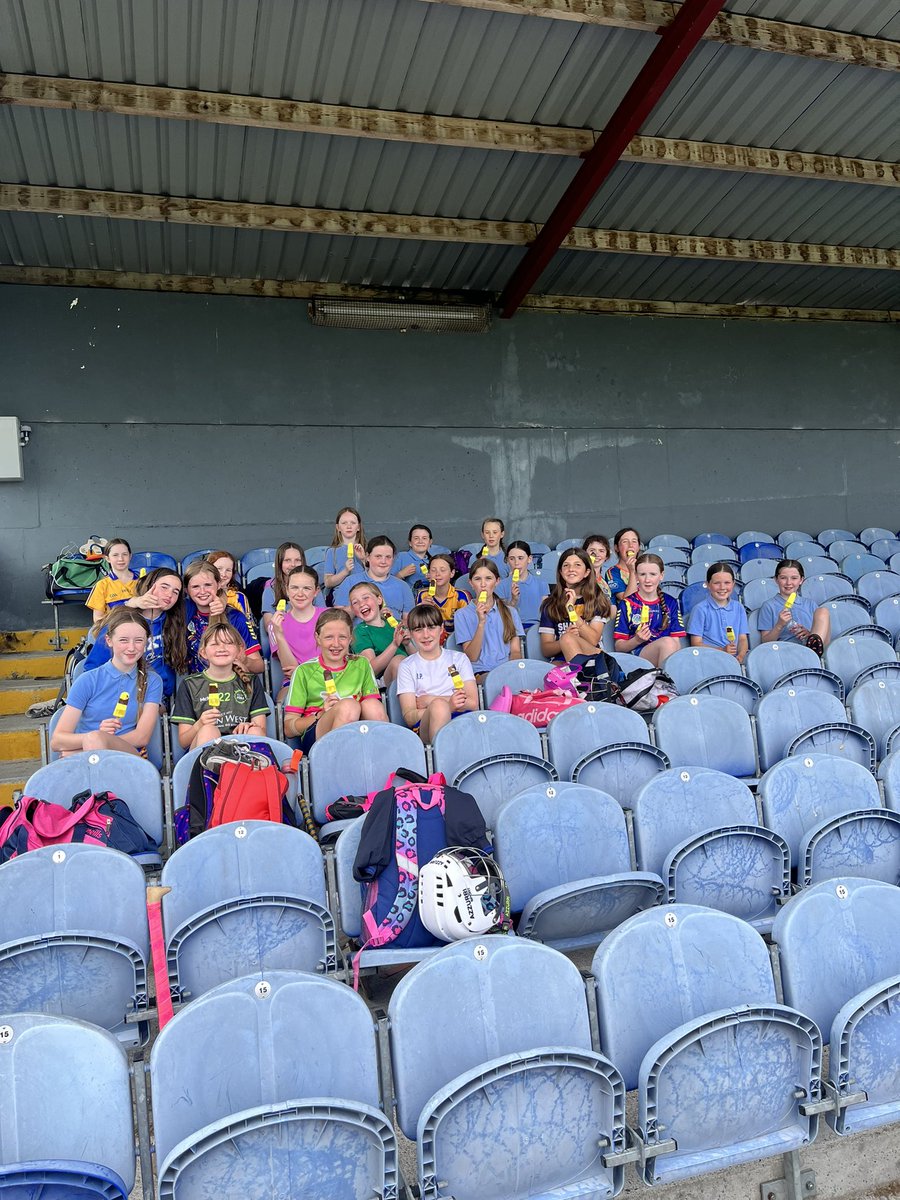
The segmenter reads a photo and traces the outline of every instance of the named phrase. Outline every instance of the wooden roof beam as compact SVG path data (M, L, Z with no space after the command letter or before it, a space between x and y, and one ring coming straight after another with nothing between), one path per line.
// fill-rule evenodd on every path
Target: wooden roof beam
M0 73L0 104L202 122L256 128L488 150L579 157L592 148L600 131L373 109L133 84ZM625 161L895 187L900 186L900 164L806 152L636 135L621 157Z
M706 40L765 51L892 71L900 70L900 42L806 25L794 24L723 11L704 35ZM656 32L671 22L680 5L653 0L423 0L428 3L442 3L466 8L573 21L582 23Z
M542 227L532 222L513 222L323 209L144 194L0 183L0 211L93 217L283 232L442 242L523 246L532 243ZM900 251L875 247L798 243L575 227L561 245L563 249L682 258L900 270Z
M321 296L395 301L402 298L426 302L445 303L460 296L433 291L404 291L309 281L210 276L195 276L86 269L25 266L0 266L0 284L118 289L175 293L254 296L265 298L306 299ZM770 319L816 321L900 322L900 311L731 304L711 304L642 299L556 295L531 295L523 301L522 308L547 313L617 314L675 317L703 317L719 319Z

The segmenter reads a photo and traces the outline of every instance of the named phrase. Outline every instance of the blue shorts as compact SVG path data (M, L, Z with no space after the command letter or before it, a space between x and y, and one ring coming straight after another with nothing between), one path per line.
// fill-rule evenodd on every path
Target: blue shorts
M300 748L304 754L308 754L317 737L317 732L318 716L315 721L300 735Z

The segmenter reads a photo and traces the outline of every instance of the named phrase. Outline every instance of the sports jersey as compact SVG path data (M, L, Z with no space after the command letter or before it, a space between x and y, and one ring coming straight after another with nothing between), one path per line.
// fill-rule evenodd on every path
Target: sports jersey
M122 693L128 693L128 700L119 735L131 732L135 729L139 717L138 696L138 673L136 665L129 673L122 673L109 661L93 671L84 671L72 684L67 697L66 706L79 710L81 714L75 733L93 732L98 729L102 721L112 716ZM162 680L154 671L148 671L144 703L160 704L162 700Z
M397 695L413 693L417 696L425 695L447 697L451 696L455 688L448 669L452 664L464 682L474 681L474 670L467 656L463 652L444 649L438 658L433 660L425 659L418 653L411 654L400 666L397 675Z
M210 614L200 614L190 601L188 607L188 618L186 627L189 663L189 674L197 674L203 671L205 664L199 655L199 646L202 636L210 622ZM255 630L252 631L242 613L232 608L226 608L225 615L228 621L239 633L244 643L247 654L260 651L259 639L255 637Z
M391 574L396 576L403 569L411 565L415 568L413 573L404 578L413 587L418 579L427 580L427 570L429 563L429 555L419 555L411 550L404 550L397 555L391 569ZM425 567L425 572L420 568Z
M352 653L358 654L367 649L373 651L376 657L385 651L392 642L394 631L392 627L385 622L382 626L370 625L360 622L354 627L352 645ZM397 656L407 657L408 652L401 643L397 648Z
M604 577L608 586L609 592L614 600L618 600L623 596L631 581L631 577L627 582L623 576L618 564L606 570Z
M151 621L145 617L151 629L150 636L144 656L146 665L162 679L164 696L168 698L174 693L176 682L176 673L163 658L163 631L167 613L161 613ZM102 630L85 661L84 672L92 672L111 660L111 650Z
M504 641L504 633L503 620L496 605L491 608L486 617L479 657L472 665L476 673L487 672L510 659L510 644ZM472 640L478 627L478 613L474 603L458 610L454 619L456 637L459 644L464 645ZM511 609L516 634L523 637L524 631L517 610Z
M455 612L469 604L469 597L462 591L457 589L451 584L448 588L447 598L442 603L436 596L432 598L440 611L444 622L444 628L447 633L453 632ZM423 580L421 585L416 589L415 595L416 603L428 602L423 598L427 594L428 582Z
M102 610L105 614L111 605L117 602L122 602L134 596L138 577L133 572L129 572L130 578L114 578L110 576L103 576L95 584L85 602L86 606L93 611Z
M742 634L749 636L749 630L746 612L742 604L732 595L723 606L709 596L694 607L689 615L688 630L689 635L701 637L704 643L724 649L728 644L726 630L729 626L733 630L735 644Z
M323 710L324 698L326 694L324 674L325 666L320 657L298 665L293 674L285 705L285 712L303 716L320 715ZM351 657L343 668L331 670L338 698L379 699L379 693L370 662L363 657Z
M549 592L549 583L536 577L532 572L518 582L519 600L517 605L512 604L512 592L513 584L511 575L499 582L495 589L496 594L517 610L523 625L526 629L538 621L541 613L542 602Z
M334 591L333 604L338 607L349 607L349 591L360 582L371 582L377 587L383 596L385 605L398 617L407 614L414 605L413 593L408 583L391 575L385 580L375 580L366 572L346 578Z
M344 570L348 563L346 544L339 547L330 547L326 552L325 559L319 572L320 580L324 583L325 575L337 574ZM355 556L351 561L352 567L350 574L347 579L356 582L365 575L365 563Z
M647 607L651 642L666 636L681 638L686 637L677 602L664 593L662 597L662 603L668 616L667 626L662 628L663 612L659 599L643 600L636 594L620 598L614 640L620 641L634 638L637 629L641 623L642 608Z
M760 632L765 632L774 628L785 605L785 598L780 595L766 600L759 611L757 625ZM798 595L791 610L792 620L811 631L816 606L808 599ZM789 624L777 635L780 641L805 643L805 639L791 633Z
M217 720L218 727L223 735L232 733L237 726L260 714L268 715L268 706L260 676L251 676L248 686L236 675L225 681L215 681L203 672L182 680L175 696L171 720L176 723L194 724L209 705L210 682L216 684L220 702Z

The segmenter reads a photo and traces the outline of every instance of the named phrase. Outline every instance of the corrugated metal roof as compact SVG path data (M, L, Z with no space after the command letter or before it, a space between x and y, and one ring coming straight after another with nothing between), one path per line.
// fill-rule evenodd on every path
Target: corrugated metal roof
M607 121L656 42L653 34L407 0L187 0L161 5L141 0L67 0L63 3L0 0L0 70L137 82L503 120L600 127ZM579 165L575 159L261 130L187 122L1 106L0 111L0 177L2 181L474 219L545 220ZM522 252L505 248L158 226L145 223L2 214L5 261L181 273L253 275L400 286L500 289ZM886 159L900 157L899 81L886 72L709 43L700 45L644 127L645 133ZM900 243L900 211L891 189L639 164L620 164L579 223L651 231L890 247ZM832 296L835 304L857 306L865 294L898 304L892 272L702 262L560 253L540 287L549 290L629 296L628 288L675 288L671 299L703 299L771 286L786 304L811 304L811 295ZM886 37L900 37L898 0L731 0L732 11Z

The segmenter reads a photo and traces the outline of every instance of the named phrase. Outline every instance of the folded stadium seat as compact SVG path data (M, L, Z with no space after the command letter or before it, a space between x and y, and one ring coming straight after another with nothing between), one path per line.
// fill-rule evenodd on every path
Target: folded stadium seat
M389 686L384 697L385 708L387 712L390 722L403 728L408 728L402 714L402 709L398 698L397 689L397 683L395 679Z
M321 576L320 568L324 561L330 546L321 545L312 547L306 549L304 555L307 565L312 566L319 571Z
M512 913L521 914L516 925L517 934L566 951L597 945L610 930L635 913L660 902L665 892L659 875L633 871L624 812L614 797L581 784L561 783L528 789L505 801L497 815L494 832L494 853L509 889Z
M887 564L891 558L900 551L900 539L892 535L890 538L885 538L874 541L869 547L869 552L874 555L880 558Z
M739 550L746 544L753 542L764 543L771 543L775 542L775 538L771 534L761 531L755 531L751 530L739 533L734 540L735 547Z
M438 731L432 747L433 768L445 776L446 782L474 796L489 829L493 829L497 813L503 801L530 787L545 785L559 779L554 766L544 756L540 733L534 726L520 717L497 712L482 711L464 714Z
M616 652L612 650L611 655L619 665L622 670L626 675L637 670L649 670L654 669L651 663L646 659L637 654Z
M894 531L881 527L868 527L860 532L858 540L871 549L872 545L880 540L891 540L897 538Z
M174 999L183 1001L195 998L226 981L276 968L334 973L341 967L333 918L328 910L323 858L315 839L298 829L264 820L225 824L203 832L179 848L166 863L161 874L161 885L172 889L162 900L169 979Z
M193 561L204 558L211 552L213 548L193 550L181 558L180 562L182 574L186 569Z
M885 738L885 748L887 752L880 765L877 774L883 788L885 805L891 810L900 812L900 735L894 733Z
M861 605L856 602L858 598L843 596L826 602L821 607L828 609L830 620L830 635L833 640L852 632L858 632L863 636L879 636L884 640L892 641L888 631L876 626L870 613Z
M275 702L270 694L266 691L265 696L269 709L266 719L266 729L265 740L273 742L279 740L279 715ZM170 732L171 760L173 767L189 752L182 749L178 739L178 724L169 720ZM270 662L270 671L273 693L277 695L283 679L283 673L277 658L272 658Z
M57 847L48 846L20 855L0 866L0 911L3 915L0 942L0 1009L1 1013L30 1011L85 1020L111 1031L124 1044L133 1045L147 1041L149 939L144 871L131 857L103 846L75 843ZM138 1023L126 1023L126 1013L138 1021L143 1012L146 1017Z
M696 543L691 553L691 564L703 563L707 564L719 561L727 561L736 564L740 562L740 557L730 542L726 544L715 542Z
M39 769L26 781L24 794L69 808L74 797L86 791L96 795L109 791L127 803L131 815L157 845L162 846L164 830L164 782L155 766L145 759L115 751L89 751L66 756ZM136 861L148 867L160 865L160 854L136 856Z
M664 592L680 604L680 598L686 588L686 584L679 579L664 579L662 586ZM607 630L605 625L604 632Z
M728 548L733 548L734 544L733 539L726 535L716 532L704 532L694 536L691 540L692 550L704 545L717 545Z
M761 643L761 637L758 626L759 616L761 610L758 609L747 612L748 630L748 637L750 649L754 648Z
M714 648L687 646L667 658L663 668L674 682L677 690L682 696L691 693L715 695L734 700L745 708L748 713L753 713L757 703L763 693L758 684L743 675L742 668L734 657Z
M800 559L806 557L822 557L822 546L817 542L809 540L799 540L790 543L787 547L784 548L780 556L784 558Z
M257 575L251 576L247 573L261 565L271 566L274 572L274 563L277 552L275 548L262 547L249 550L240 556L239 563L240 576L246 585L252 578L261 577Z
M890 557L887 561L888 568L900 574L900 550L890 556Z
M320 833L323 838L336 836L347 825L345 821L326 821L326 806L345 795L364 795L382 790L393 773L402 767L427 777L428 773L424 744L415 732L388 722L354 722L333 730L316 742L302 762L303 776L303 793L309 801L313 817L317 823L324 826Z
M3 1136L0 1140L0 1192L17 1200L31 1197L126 1200L135 1183L135 1150L129 1067L126 1053L110 1033L85 1021L7 1010L3 1014L4 1045L0 1057L0 1111L3 1115Z
M636 795L644 784L669 766L669 760L662 750L652 744L646 722L640 715L626 708L603 703L588 703L572 707L555 717L548 727L547 739L550 757L562 780L580 783L611 795L625 808L630 808Z
M697 584L705 584L706 580L707 571L710 564L705 561L699 561L691 564L683 574L685 585L689 586ZM667 568L664 579L664 590L669 581L669 569Z
M771 560L775 562L785 557L785 553L777 543L767 542L750 542L744 544L740 549L739 556L741 564L762 560Z
M854 722L868 731L875 738L878 760L883 759L887 753L887 743L890 736L900 725L900 678L894 679L871 679L862 683L850 692L847 703L848 709Z
M161 705L159 718L155 726L146 750L147 754L147 760L159 771L164 770L165 758L163 723L165 716ZM54 763L62 760L59 752L50 748L50 741L65 708L59 708L52 715L46 729L46 740L48 763ZM104 753L120 753L120 757L137 757L130 754L110 751Z
M813 535L805 531L793 530L784 530L773 540L780 546L785 547L795 541L801 540L812 541L818 540Z
M649 542L647 548L649 551L656 552L661 548L677 548L687 551L689 556L691 548L691 544L689 540L679 535L669 534L657 534L652 537Z
M745 664L748 676L757 682L765 693L784 686L811 688L829 691L843 701L844 694L842 682L838 675L821 667L819 658L810 648L796 643L775 641L761 643L750 651Z
M665 590L672 585L678 585L685 586L690 580L691 571L702 565L699 564L693 567L688 567L683 564L666 564L664 573L663 588ZM703 577L705 580L705 567L702 568Z
M556 573L559 560L561 556L556 550L542 554L541 559L541 568L532 572L540 578L546 580L551 587L556 581ZM461 585L468 583L468 577L464 576L455 581L454 584L458 589Z
M777 563L775 559L762 558L758 559L752 559L742 564L740 568L740 578L745 586L754 579L767 578L774 578L774 574Z
M398 1195L400 1186L395 1135L383 1107L375 1032L367 1004L349 988L332 980L289 971L274 971L221 985L181 1011L163 1028L152 1049L150 1064L159 1196L291 1196L321 1194L326 1190L355 1197Z
M419 1193L423 1198L486 1196L485 1181L490 1195L510 1200L539 1196L544 1200L586 1200L618 1194L624 1182L620 1156L625 1149L624 1089L619 1071L593 1049L584 986L577 968L559 952L530 940L492 936L447 946L400 980L389 1002L390 1049L399 1129L416 1143Z
M865 575L876 572L883 572L885 565L882 560L869 553L853 553L841 559L840 566L841 573L851 579L855 584Z
M526 629L525 640L525 653L526 659L533 661L547 661L541 648L539 626L539 622ZM545 670L550 669L548 664Z
M657 554L665 564L667 569L672 566L687 566L691 560L690 552L680 547L670 547L662 546L652 551Z
M857 593L865 598L873 608L883 599L900 595L900 574L883 568L865 574L857 578L856 583Z
M900 630L900 595L893 595L882 600L875 606L874 621L878 627L886 630L891 635L894 645Z
M542 658L537 660L523 659L510 660L488 672L483 682L484 702L487 708L495 700L504 686L508 686L514 694L521 691L543 690L545 677L549 669L546 661Z
M713 696L689 695L676 698L654 711L652 721L657 747L666 754L672 767L707 768L721 771L749 783L755 783L758 776L756 751L751 721L745 709L734 701Z
M839 561L850 555L867 553L867 547L854 536L848 537L837 537L826 545L827 556L835 560Z
M777 1002L768 950L760 934L738 918L706 908L681 904L654 908L639 914L611 933L597 949L592 966L599 1012L601 1049L621 1071L626 1088L638 1090L638 1135L643 1146L639 1170L645 1183L663 1184L797 1149L815 1139L818 1119L804 1104L820 1096L821 1039L813 1020Z
M757 578L749 582L743 590L743 603L749 610L758 610L768 600L779 595L779 590L774 578Z
M846 696L858 684L870 678L887 678L900 677L900 663L892 646L875 637L859 637L851 634L840 637L830 642L825 651L824 660L825 666L842 680Z
M130 569L139 573L143 570L150 571L157 568L164 567L174 571L178 571L178 564L176 559L168 553L152 551L139 551L132 554L130 562Z
M639 792L633 808L635 853L639 869L659 874L668 888L665 903L697 903L738 916L764 933L770 927L780 900L790 895L790 859L787 845L779 835L760 826L754 797L745 784L716 770L675 768L652 779Z
M264 579L268 580L274 577L275 566L274 559L266 561L258 562L248 568L244 577L244 584L245 586L258 579Z
M171 784L173 815L189 804L188 787L193 766L205 747L199 747L183 754L176 762L172 773ZM252 742L265 742L272 751L276 761L282 768L290 761L294 753L290 745L273 738L263 738L232 734L221 740L243 743ZM297 773L287 772L288 786L287 796L295 815L300 820L298 797L300 778Z
M775 689L764 696L756 708L756 733L761 770L766 771L777 762L789 756L796 740L813 728L828 724L842 723L846 721L846 711L841 701L832 692L802 687L787 686Z
M850 1134L900 1120L900 1089L897 1067L900 1051L900 944L895 934L900 918L900 889L886 883L847 876L818 884L794 896L778 916L773 929L785 1000L814 1020L831 1049L827 1085L836 1102L834 1112L825 1115L828 1123L838 1134Z
M800 594L818 606L823 604L829 600L844 596L854 596L852 581L839 574L821 572L812 575L808 574L801 585Z
M708 596L708 589L705 582L697 582L686 586L679 597L684 623L686 624L691 611L694 607Z
M567 550L574 548L581 549L583 538L566 538L557 543L554 549L561 554ZM476 549L480 549L480 544Z
M789 846L798 884L804 887L845 873L896 882L900 875L900 816L882 807L877 783L871 773L857 763L829 755L808 754L787 758L768 769L759 784L759 796L765 825L783 836Z
M856 534L845 529L828 529L821 531L813 540L819 541L819 544L826 548L833 542L837 540L856 540ZM802 535L805 537L809 535Z

